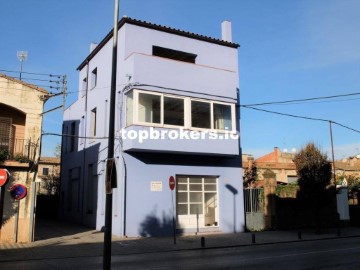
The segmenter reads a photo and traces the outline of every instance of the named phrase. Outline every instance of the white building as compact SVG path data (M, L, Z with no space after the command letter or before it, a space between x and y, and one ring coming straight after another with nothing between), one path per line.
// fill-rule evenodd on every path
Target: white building
M149 236L170 234L172 230L172 191L174 199L177 233L187 233L217 231L226 233L242 231L244 227L241 157L239 134L238 81L238 45L231 42L231 22L222 22L223 39L212 38L146 22L123 17L119 23L118 36L115 154L117 186L113 191L113 234L121 236ZM110 97L111 66L113 35L111 31L98 45L92 44L90 55L79 65L79 99L64 112L63 133L69 135L63 137L62 160L62 206L61 215L66 219L82 223L100 230L104 224L105 204L105 178ZM174 192L169 189L168 180L171 175L177 180Z

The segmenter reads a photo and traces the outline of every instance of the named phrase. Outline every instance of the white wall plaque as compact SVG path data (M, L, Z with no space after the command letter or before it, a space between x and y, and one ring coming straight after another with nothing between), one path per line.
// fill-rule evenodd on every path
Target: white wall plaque
M151 191L156 191L154 192L161 191L162 191L163 187L162 189L163 184L162 186L162 181L151 181L151 188L150 186Z

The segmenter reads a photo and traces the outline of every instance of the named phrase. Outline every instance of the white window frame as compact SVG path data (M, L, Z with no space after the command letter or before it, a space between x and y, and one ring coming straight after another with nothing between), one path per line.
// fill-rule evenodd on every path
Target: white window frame
M133 92L132 107L132 123L126 123L126 126L137 125L150 126L154 127L175 128L183 128L185 129L202 131L206 130L210 130L217 133L236 133L236 119L235 104L219 101L208 100L199 98L195 98L183 96L173 95L150 91L135 89L132 90L127 93ZM147 94L156 96L160 96L160 123L151 123L147 122L139 121L138 108L139 110L139 94ZM182 99L184 102L184 126L164 124L164 97L166 97L178 99ZM197 101L211 104L210 105L210 128L204 128L192 127L191 118L191 101ZM231 122L232 128L231 130L215 129L214 126L214 104L226 105L231 107ZM124 99L127 101L129 99Z
M98 70L96 66L91 72L90 77L91 77L90 84L91 82L90 90L94 89L97 85L98 74Z
M95 141L95 140L97 133L97 107L95 107L91 110L90 125L90 132L91 142Z
M81 84L81 89L82 97L86 96L87 92L88 84L88 77L86 76L82 79Z
M146 126L163 127L163 96L161 93L151 92L149 91L135 90L134 94L133 105L133 116L134 114L133 122L137 124ZM160 96L160 123L154 123L144 122L139 120L139 94L145 94L157 96Z
M187 215L180 215L176 213L177 217L181 216L186 218L186 217L190 218L196 216L197 214L191 214L190 208L192 204L199 204L197 203L190 203L190 194L193 192L201 192L202 200L201 205L202 203L202 214L198 214L203 216L204 220L204 224L199 224L199 228L220 227L219 198L219 176L202 176L182 175L176 175L176 187L177 185L176 192L177 192L176 197L178 199L178 193L187 193L187 203L179 203L176 198L176 208L177 210L178 205L187 205ZM205 208L205 193L216 193L216 199L217 205L216 210L215 217L217 217L217 225L207 226L205 223L205 217L206 213ZM201 185L201 191L196 190L191 192L190 187L191 184L189 178L196 178L201 179L201 183L192 183L192 185ZM205 183L205 178L215 178L215 184ZM205 191L205 186L210 186L208 185L215 186L215 191ZM187 184L182 183L178 183L178 178L187 178ZM186 185L188 190L181 190L177 187L180 185Z

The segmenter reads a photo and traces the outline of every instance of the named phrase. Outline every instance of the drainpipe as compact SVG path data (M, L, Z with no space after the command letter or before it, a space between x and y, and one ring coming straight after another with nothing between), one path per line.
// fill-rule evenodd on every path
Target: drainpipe
M33 179L31 183L31 192L30 211L29 232L28 238L30 242L34 241L35 226L36 204L36 191L37 193L36 186L36 182L35 182L37 174L38 165L40 160L42 148L42 137L43 117L44 119L43 114L39 114L41 115L41 128L40 137L38 138L39 146L39 152L37 161L34 160L34 163L32 167L34 171ZM49 99L45 98L43 100L43 108L42 112L44 112L45 103ZM35 151L34 154L35 156Z
M86 87L85 102L85 112L83 120L84 124L84 138L83 143L84 141L83 152L83 160L82 179L82 183L81 187L83 196L82 197L81 204L81 224L83 224L85 212L84 214L84 205L85 195L84 197L85 191L85 173L86 167L85 169L86 163L86 157L87 129L87 111L88 93L89 73L89 62L87 59L86 83ZM81 196L78 196L79 199ZM79 142L78 140L78 144L79 146ZM80 124L79 127L80 129Z

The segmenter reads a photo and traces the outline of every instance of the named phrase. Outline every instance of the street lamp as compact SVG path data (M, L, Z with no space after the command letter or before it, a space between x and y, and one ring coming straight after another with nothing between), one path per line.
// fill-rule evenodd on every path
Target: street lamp
M17 51L17 56L20 62L20 81L22 77L22 70L23 62L27 59L28 53L27 51Z

